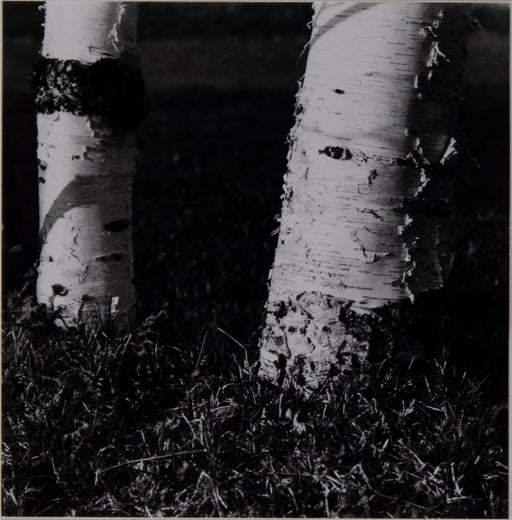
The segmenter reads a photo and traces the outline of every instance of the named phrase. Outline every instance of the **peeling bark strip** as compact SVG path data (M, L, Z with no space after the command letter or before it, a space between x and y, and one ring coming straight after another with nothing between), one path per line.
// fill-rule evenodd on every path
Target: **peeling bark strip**
M80 2L59 1L46 3L45 32L42 51L43 59L36 69L35 83L36 91L38 142L40 233L42 246L38 271L37 294L39 302L61 308L64 320L68 322L94 315L104 320L114 320L120 329L129 327L134 318L135 298L133 283L133 262L131 228L132 181L136 154L134 129L141 118L144 87L139 73L135 68L136 5L107 2Z
M52 113L60 111L70 112L76 115L105 115L114 126L135 130L144 117L144 84L140 70L136 69L116 59L102 59L94 63L83 64L75 60L64 60L42 58L34 68L32 86L35 93L35 108L41 113Z
M418 295L443 287L450 261L448 238L456 148L455 122L463 70L466 19L463 5L415 3L350 3L314 2L315 13L306 72L297 99L296 123L291 133L278 245L271 275L266 321L261 340L261 375L277 382L285 376L296 383L314 387L328 374L351 369L354 360L364 361L370 352L375 313L408 300L412 304ZM300 365L302 377L296 377Z

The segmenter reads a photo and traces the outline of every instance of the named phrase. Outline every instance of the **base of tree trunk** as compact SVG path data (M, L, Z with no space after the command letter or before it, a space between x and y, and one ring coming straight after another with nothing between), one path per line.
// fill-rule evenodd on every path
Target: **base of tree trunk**
M292 386L308 392L313 391L330 381L345 381L370 363L378 363L386 356L392 356L398 362L411 363L412 359L428 357L438 353L445 347L446 299L444 290L424 292L412 302L406 300L366 312L352 307L352 303L327 295L303 292L285 301L269 301L267 305L266 325L261 336L260 376L279 386Z
M62 322L69 325L90 320L100 321L104 324L115 324L119 330L128 330L134 321L135 301L132 242L132 185L136 153L134 132L114 129L104 116L83 116L62 112L51 114L38 114L39 197L41 250L38 268L37 300L60 312Z

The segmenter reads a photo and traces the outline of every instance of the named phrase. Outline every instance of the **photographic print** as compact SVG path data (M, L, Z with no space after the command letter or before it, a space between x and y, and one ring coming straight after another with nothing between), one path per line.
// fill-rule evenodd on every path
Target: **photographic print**
M174 517L374 517L508 518L509 123L509 3L356 2L130 2L53 0L41 2L3 1L2 264L2 514L9 516Z

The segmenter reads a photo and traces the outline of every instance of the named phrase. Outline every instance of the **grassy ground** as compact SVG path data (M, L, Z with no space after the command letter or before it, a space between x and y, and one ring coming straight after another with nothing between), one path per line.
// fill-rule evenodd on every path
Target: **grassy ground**
M449 344L442 357L403 366L386 359L342 388L327 387L305 401L292 393L279 394L256 379L257 339L276 237L271 235L280 206L280 195L298 71L296 59L307 37L308 6L265 6L266 11L229 4L217 8L156 5L141 11L141 65L146 75L148 115L139 132L140 163L135 182L134 229L139 325L130 337L113 338L93 324L63 331L52 325L52 315L33 302L37 231L34 115L24 80L37 56L39 15L35 4L4 4L4 136L3 501L5 515L88 515L387 516L506 517L507 505L508 129L508 85L498 82L507 55L496 69L497 51L486 60L485 41L504 32L498 17L483 17L466 93L468 145L481 167L463 161L458 181L453 274L449 285L446 320ZM188 58L166 63L162 50L177 49ZM201 56L193 57L198 41L205 42Z
M281 393L259 381L255 375L254 351L227 338L213 323L203 330L203 339L181 347L161 342L158 331L170 320L166 311L149 318L129 337L114 339L92 327L60 331L51 326L51 317L37 308L27 312L18 326L11 326L4 343L4 408L9 411L4 420L4 512L11 515L256 516L389 516L506 517L506 404L488 404L479 388L468 377L455 375L452 368L437 361L401 366L386 360L341 388L327 386L306 401L292 392Z

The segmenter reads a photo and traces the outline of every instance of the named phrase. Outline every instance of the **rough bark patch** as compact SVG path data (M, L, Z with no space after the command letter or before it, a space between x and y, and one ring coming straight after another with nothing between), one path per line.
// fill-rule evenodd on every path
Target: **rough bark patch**
M261 355L260 376L280 386L292 386L302 388L307 392L314 390L331 380L345 380L368 363L378 362L390 355L401 361L409 362L413 359L437 354L444 345L444 331L447 312L446 298L443 291L431 291L418 296L413 304L408 300L393 303L365 313L353 307L351 303L331 296L315 293L301 293L285 301L272 301L267 304L266 324L260 340Z
M76 115L101 115L107 117L116 128L135 129L145 116L144 101L145 88L141 71L115 59L102 59L94 63L84 64L77 61L42 58L35 67L32 79L32 87L35 94L35 107L41 113L52 113L60 111L70 112Z

